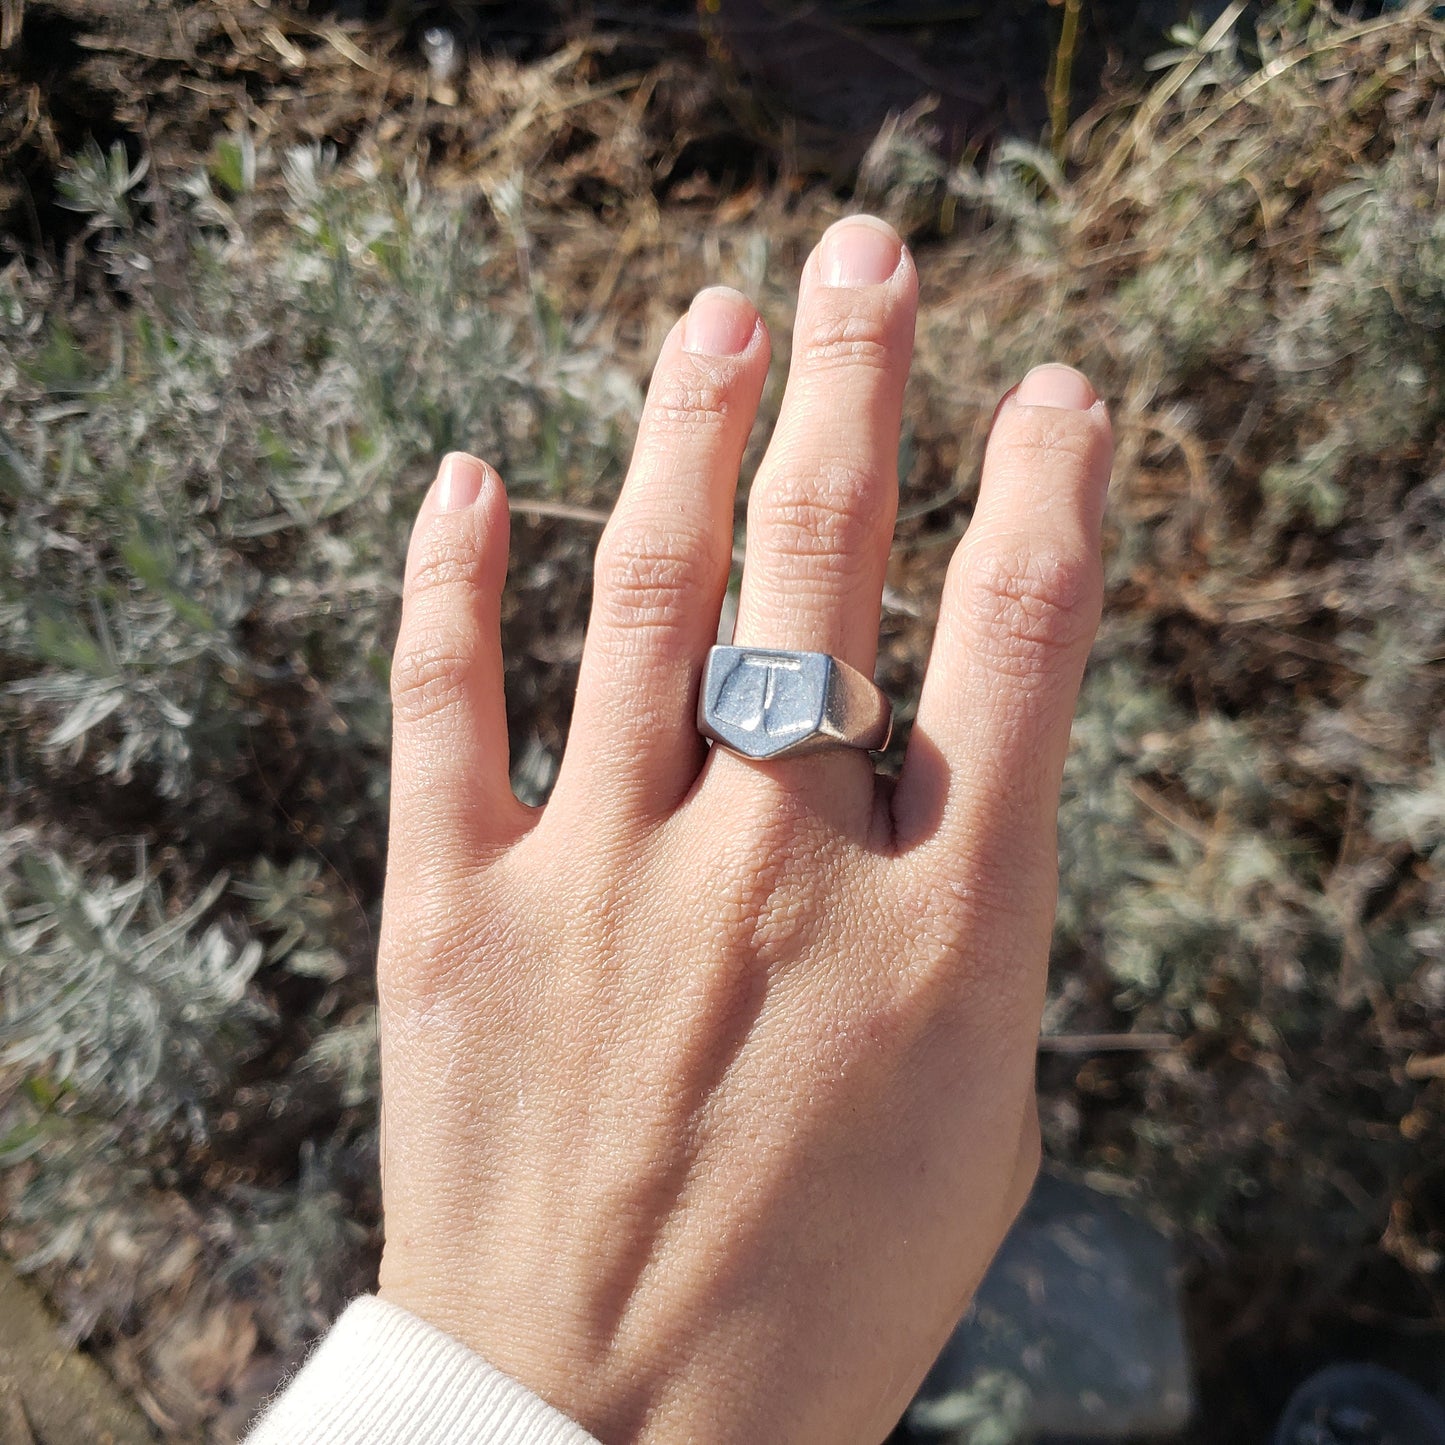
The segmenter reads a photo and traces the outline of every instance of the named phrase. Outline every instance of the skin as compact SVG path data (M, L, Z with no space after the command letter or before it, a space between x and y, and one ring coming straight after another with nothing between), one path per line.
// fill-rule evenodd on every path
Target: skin
M972 524L951 562L911 744L895 786L856 749L760 764L701 743L694 714L701 663L715 636L728 573L736 474L769 364L767 330L745 298L720 288L702 293L662 346L625 487L597 551L594 597L568 750L546 809L526 809L510 793L499 628L509 522L501 479L472 457L447 457L413 530L394 673L394 811L379 974L383 1063L384 1296L450 1333L605 1441L877 1443L889 1432L964 1308L1034 1179L1039 1155L1033 1063L1056 890L1055 816L1071 717L1101 603L1100 523L1112 457L1108 418L1085 378L1063 366L1037 368L999 405ZM833 227L804 267L787 399L750 497L737 643L829 651L871 674L896 500L899 423L918 298L914 262L883 222L858 217Z

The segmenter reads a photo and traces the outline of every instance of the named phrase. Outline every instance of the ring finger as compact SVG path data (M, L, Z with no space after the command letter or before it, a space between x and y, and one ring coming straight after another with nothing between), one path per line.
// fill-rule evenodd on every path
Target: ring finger
M911 259L893 229L872 217L858 216L837 223L826 233L803 270L788 383L777 426L750 494L745 563L735 635L737 645L828 652L870 677L875 663L881 596L897 506L897 465L903 392L911 357L918 283Z

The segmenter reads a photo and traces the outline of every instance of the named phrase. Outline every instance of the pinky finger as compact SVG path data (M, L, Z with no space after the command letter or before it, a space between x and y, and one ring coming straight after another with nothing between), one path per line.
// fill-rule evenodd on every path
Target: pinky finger
M949 567L940 618L910 749L893 802L900 844L928 842L936 874L976 874L978 897L1037 897L1039 884L1052 876L1060 780L1081 676L1099 618L1102 597L1101 522L1113 454L1107 411L1086 379L1069 367L1036 367L1001 407L986 451L977 512Z

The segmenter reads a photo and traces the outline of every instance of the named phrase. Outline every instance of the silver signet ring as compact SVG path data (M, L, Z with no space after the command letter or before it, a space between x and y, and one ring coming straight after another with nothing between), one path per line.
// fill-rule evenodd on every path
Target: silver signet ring
M729 646L712 647L705 662L698 703L698 729L704 736L747 757L757 759L792 757L839 747L880 750L886 747L892 731L892 704L871 680L831 654Z

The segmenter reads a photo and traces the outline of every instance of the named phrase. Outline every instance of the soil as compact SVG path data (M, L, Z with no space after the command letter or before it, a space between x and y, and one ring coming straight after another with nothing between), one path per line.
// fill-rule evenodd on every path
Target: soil
M446 45L532 61L571 41L591 49L599 78L681 64L692 76L676 99L678 144L655 178L661 196L700 173L731 187L779 170L841 186L886 118L924 103L938 144L954 156L985 148L1001 135L1039 136L1047 120L1045 85L1057 28L1056 11L1036 3L915 7L897 2L805 7L768 0L697 6L668 0L629 6L549 4L401 4L375 0L301 0L290 6L258 0L6 0L0 25L0 249L59 256L81 222L59 204L54 180L62 158L92 138L104 148L121 141L133 163L147 154L163 166L205 157L217 135L244 122L278 145L327 140L343 152L416 93L412 83L426 67L429 35L444 34ZM1076 115L1107 89L1137 78L1168 24L1202 8L1177 0L1101 0L1086 7L1070 89ZM416 140L432 165L465 161L466 96L448 125L430 116Z
M154 1438L142 1415L94 1361L63 1346L57 1323L33 1288L20 1279L8 1265L0 1262L0 1445L67 1445L84 1440L99 1445L150 1445Z

